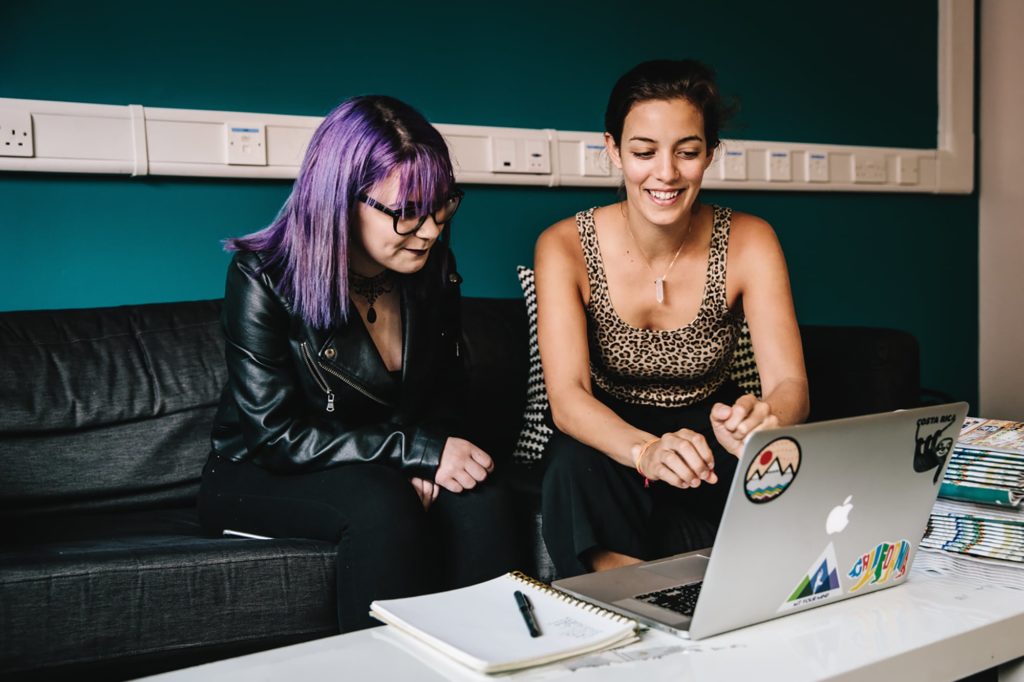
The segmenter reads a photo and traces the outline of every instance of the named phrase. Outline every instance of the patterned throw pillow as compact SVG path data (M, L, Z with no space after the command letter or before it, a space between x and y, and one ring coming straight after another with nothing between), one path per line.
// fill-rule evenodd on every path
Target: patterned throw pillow
M540 460L547 442L552 433L544 418L548 408L548 400L539 353L537 337L537 302L534 272L530 267L518 266L517 273L525 299L529 328L529 373L527 391L527 398L521 430L513 451L513 460L536 462Z
M524 296L529 326L529 372L526 404L521 430L513 452L513 460L536 462L540 460L553 430L546 424L545 415L548 409L548 400L539 353L537 334L537 302L534 271L524 266L517 266L517 273ZM760 396L761 388L747 323L744 319L729 374L743 391Z
M740 331L730 370L730 376L744 393L751 393L759 397L761 396L761 387L747 322L744 318Z

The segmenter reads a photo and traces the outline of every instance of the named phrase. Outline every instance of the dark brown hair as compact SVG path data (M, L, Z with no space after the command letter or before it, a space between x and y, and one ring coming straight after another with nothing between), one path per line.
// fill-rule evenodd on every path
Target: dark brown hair
M618 79L611 93L605 115L605 128L619 147L626 116L635 105L643 101L682 99L688 101L702 113L708 154L720 144L720 131L727 119L732 115L734 107L724 103L716 84L714 71L702 62L688 60L656 60L640 63Z

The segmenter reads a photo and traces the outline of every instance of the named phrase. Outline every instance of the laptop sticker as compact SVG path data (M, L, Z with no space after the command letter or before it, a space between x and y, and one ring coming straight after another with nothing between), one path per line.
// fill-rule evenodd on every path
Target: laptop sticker
M796 608L842 594L834 545L830 542L817 560L809 567L807 572L786 601L778 608L777 612Z
M858 559L848 573L848 577L856 581L848 590L852 593L868 585L875 585L882 584L890 580L897 580L905 576L908 566L908 561L911 545L907 540L901 540L896 543L881 543Z
M752 460L745 474L745 494L750 501L759 504L769 502L777 498L788 488L795 478L800 466L801 450L799 444L791 438L781 437L765 445Z
M955 434L946 432L956 421L956 414L926 417L918 419L915 437L916 443L913 465L915 472L924 472L935 468L933 484L937 484L946 458L952 450Z

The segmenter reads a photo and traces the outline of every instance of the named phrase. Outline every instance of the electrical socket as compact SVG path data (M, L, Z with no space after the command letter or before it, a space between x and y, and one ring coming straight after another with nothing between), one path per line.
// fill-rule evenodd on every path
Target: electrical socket
M901 155L897 157L897 183L903 185L917 185L920 181L919 159L915 156Z
M227 164L232 165L267 165L267 156L265 126L260 124L227 123L226 128L227 150Z
M551 173L550 156L550 146L546 140L540 140L526 139L524 146L526 165L526 171L532 173Z
M501 138L496 137L490 138L491 144L491 172L498 173L513 173L546 174L551 173L551 162L550 145L547 139L521 138Z
M34 157L32 118L30 111L3 108L5 109L0 109L0 156Z
M709 166L704 175L704 180L724 180L724 168L723 157L724 151L715 150L712 162Z
M515 138L491 138L491 171L498 173L510 173L521 172L518 166L517 159L517 147Z
M852 158L853 170L853 183L885 184L888 180L886 164L886 159L884 155L866 154L854 154Z
M607 154L605 145L601 144L595 144L581 143L583 154L583 176L611 176L610 160Z
M769 150L767 157L767 176L769 181L774 182L783 182L792 181L792 159L789 150Z
M726 180L747 180L746 151L742 150L726 150L723 162L724 166L724 175Z
M806 166L807 178L809 182L829 182L829 158L826 152L815 151L806 153Z

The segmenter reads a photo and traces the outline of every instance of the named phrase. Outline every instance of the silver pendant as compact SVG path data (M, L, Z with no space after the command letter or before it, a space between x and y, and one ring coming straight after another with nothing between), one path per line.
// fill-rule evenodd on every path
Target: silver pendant
M663 277L655 279L655 287L656 299L659 304L663 304L665 299L664 288L664 278Z

